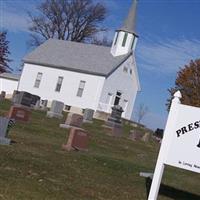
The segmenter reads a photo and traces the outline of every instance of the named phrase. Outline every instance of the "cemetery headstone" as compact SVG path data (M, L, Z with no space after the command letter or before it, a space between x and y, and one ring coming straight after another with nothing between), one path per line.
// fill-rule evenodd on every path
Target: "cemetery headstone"
M0 144L10 144L10 140L11 141L8 137L7 139L7 131L9 123L9 120L11 119L4 117L0 117Z
M138 130L131 130L130 132L129 139L134 140L132 141L137 141L141 140L144 135L143 132L142 132Z
M86 123L92 123L94 112L94 110L90 109L85 109L83 116L83 122Z
M122 107L118 105L112 107L112 111L110 117L108 117L107 125L111 124L115 123L114 124L118 123L116 124L121 124L121 116L123 112L123 111Z
M61 119L63 116L62 112L64 107L64 103L59 101L53 100L52 103L50 110L50 111L47 112L47 117L50 118L57 118Z
M67 143L62 145L63 150L67 150L68 151L72 150L87 151L88 149L88 143L89 139L88 135L85 130L78 128L73 127L73 128L70 129L69 137L68 138Z
M109 115L108 119L103 127L107 130L109 130L110 128L109 135L116 136L118 137L122 135L122 124L121 117L123 110L121 106L117 105L113 107L112 106L112 111L110 117Z
M0 97L0 101L5 99L6 95L6 92L5 91L1 91Z
M66 119L65 124L60 124L60 127L63 128L77 127L81 127L83 122L83 116L78 114L73 113L69 113Z
M34 105L34 109L37 110L41 109L40 108L40 100L37 100L36 104Z
M48 102L48 100L41 100L40 103L40 109L46 111L48 110L47 106Z
M39 100L40 102L40 97L36 95L34 95L32 93L31 98L31 106L34 107Z
M147 132L143 135L142 140L142 141L147 142L149 142L151 138L151 133Z
M14 96L14 101L13 99L14 104L19 105L21 105L29 107L31 106L32 98L32 94L28 93L29 92L19 91L21 92L17 92Z
M12 99L11 100L13 104L17 104L15 103L17 102L19 97L18 96L20 92L16 90L13 91Z
M10 110L8 114L8 118L14 119L18 121L22 121L26 122L29 121L30 117L30 113L31 113L30 109L26 108L27 107L15 106L11 106Z

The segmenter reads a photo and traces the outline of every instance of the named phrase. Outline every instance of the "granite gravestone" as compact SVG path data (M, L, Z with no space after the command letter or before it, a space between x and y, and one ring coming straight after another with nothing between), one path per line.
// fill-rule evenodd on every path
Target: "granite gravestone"
M30 93L22 91L16 91L16 89L13 93L12 101L14 104L15 105L20 105L30 107L34 107L36 104L39 99L40 101L40 97L36 95L34 95Z
M5 99L6 95L6 92L5 91L1 91L0 97L0 101Z
M83 116L78 114L73 113L69 113L66 119L65 124L60 124L60 127L63 128L77 127L81 127L83 122Z
M129 139L135 141L141 140L144 135L145 134L141 131L137 130L131 130L130 132Z
M122 116L123 111L122 107L118 105L114 106L113 105L111 115L108 117L107 124L108 125L112 126L112 124L120 124L122 123L121 118L121 114Z
M11 106L11 107L8 114L8 118L17 120L18 121L22 121L26 122L29 121L30 115L31 112L29 108L25 107L17 106Z
M32 93L31 98L31 106L34 107L39 100L40 102L40 97L36 95L34 95Z
M13 91L12 99L11 100L13 104L16 104L18 100L19 97L18 96L20 92L16 90Z
M48 102L48 100L41 100L40 103L40 109L46 111L48 110L47 106Z
M32 94L31 94L27 92L21 91L19 92L18 90L14 96L14 98L13 103L17 105L21 105L29 107L31 106L32 98Z
M83 118L83 122L86 123L92 123L94 112L94 110L90 109L85 109L84 111Z
M37 101L33 108L35 109L33 110L39 110L40 108L40 100L37 100Z
M10 140L11 141L8 137L7 139L7 132L9 121L11 119L4 117L0 117L0 144L10 144Z
M53 100L52 103L50 110L50 111L47 112L47 117L50 118L57 118L61 119L63 116L62 112L64 107L64 103L59 101Z
M104 126L105 129L109 131L109 135L116 136L118 137L122 135L122 124L121 117L123 110L121 106L117 105L113 107L112 108L112 112L110 116L109 116L107 121L105 125Z
M147 132L146 132L142 138L142 141L147 142L149 142L151 138L151 133Z
M70 129L69 137L68 138L67 143L62 145L62 149L64 150L71 151L69 150L74 150L87 151L88 147L88 142L89 138L88 135L85 130L78 128L76 128L74 127Z

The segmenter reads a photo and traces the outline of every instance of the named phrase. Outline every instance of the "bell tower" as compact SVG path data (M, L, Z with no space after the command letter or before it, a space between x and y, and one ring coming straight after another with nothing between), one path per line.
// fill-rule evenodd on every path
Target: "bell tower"
M133 50L133 51L135 50L138 37L135 30L136 19L137 1L138 0L132 0L132 4L129 11L128 15L120 29L116 30L114 38L111 49L111 53L114 57L124 55L128 53Z

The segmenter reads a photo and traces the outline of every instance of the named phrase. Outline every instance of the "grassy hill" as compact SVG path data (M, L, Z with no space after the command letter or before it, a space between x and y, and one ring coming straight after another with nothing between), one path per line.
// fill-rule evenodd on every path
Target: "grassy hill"
M26 123L17 123L14 128L10 131L9 136L14 142L11 146L0 146L0 200L98 200L142 200L146 199L145 179L139 176L139 172L143 171L148 172L152 172L155 166L159 145L153 141L146 144L142 142L134 142L127 139L128 134L132 127L128 125L124 125L124 136L121 138L117 138L106 135L104 130L101 126L104 122L96 120L94 124L85 124L84 127L89 133L90 140L88 152L80 152L74 151L70 152L66 152L61 149L61 145L67 141L68 131L65 129L60 129L59 124L65 120L48 119L45 112L33 111L30 122ZM163 179L163 183L169 186L195 194L200 196L200 178L199 174L173 168L167 166ZM172 192L174 197L170 198L160 195L159 200L176 199L195 199L195 195L189 197L186 193L182 193L182 197L177 197L178 192ZM0 102L0 116L4 115L9 109L10 105L9 101Z

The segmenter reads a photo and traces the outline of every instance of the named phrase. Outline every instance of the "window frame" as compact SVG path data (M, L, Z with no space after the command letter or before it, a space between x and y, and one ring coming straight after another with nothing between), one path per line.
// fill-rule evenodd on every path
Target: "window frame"
M61 90L62 85L64 77L62 76L58 76L57 82L55 90L56 92L60 92ZM60 82L60 80L61 80L61 81Z
M43 74L42 72L38 72L35 80L34 87L35 88L39 88L40 86Z
M86 81L81 80L79 83L79 85L76 96L78 97L82 97L83 96L83 92L85 87ZM82 84L83 84L83 85L82 86Z

